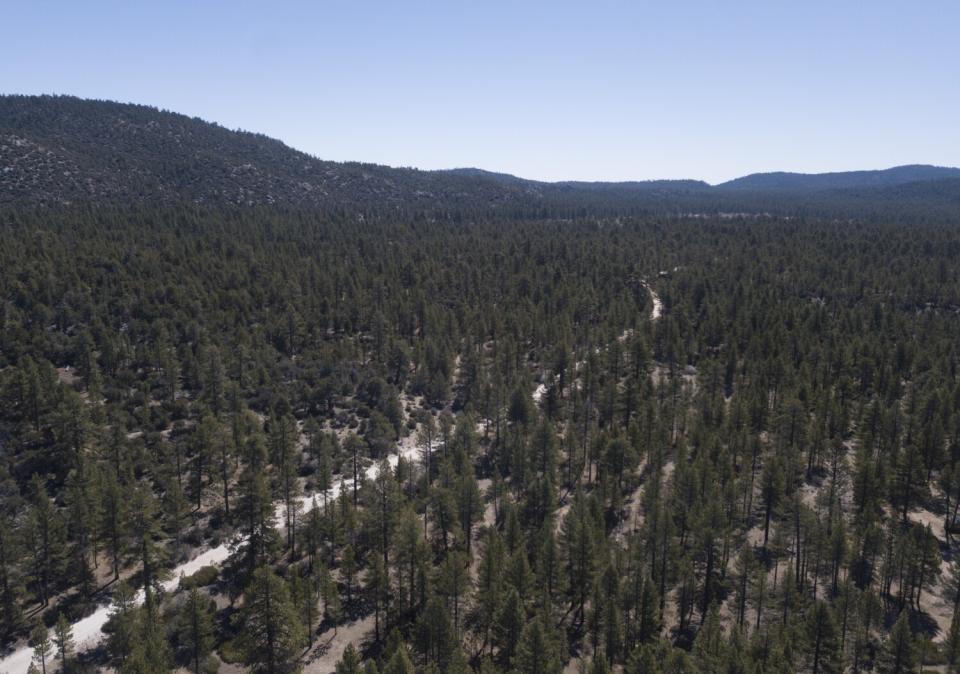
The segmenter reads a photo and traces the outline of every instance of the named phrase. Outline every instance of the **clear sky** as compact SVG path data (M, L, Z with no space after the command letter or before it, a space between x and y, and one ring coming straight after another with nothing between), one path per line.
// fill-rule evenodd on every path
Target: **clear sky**
M699 177L714 182L756 171L785 170L813 172L919 163L960 166L960 3L956 0L832 0L565 2L303 0L298 2L0 0L0 93L61 93L149 104L275 137L323 159L354 160L427 168L474 166L533 178L606 180Z

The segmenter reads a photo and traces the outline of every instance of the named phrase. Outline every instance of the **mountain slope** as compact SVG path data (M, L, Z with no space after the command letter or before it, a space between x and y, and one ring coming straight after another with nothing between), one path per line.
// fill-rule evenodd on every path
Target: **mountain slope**
M782 173L754 174L713 187L698 180L658 180L635 182L543 182L472 168L431 171L347 162L324 161L260 134L229 130L202 120L145 106L58 96L0 96L0 204L49 204L94 203L137 204L282 205L287 207L392 211L397 209L486 211L497 210L526 217L644 213L774 213L796 216L858 217L923 211L953 217L960 189L960 169L908 165L886 170L811 175Z
M69 202L94 198L122 201L171 201L185 199L198 203L259 204L279 203L314 206L388 206L396 204L456 204L468 200L492 205L538 197L533 183L513 186L482 176L464 176L356 163L341 163L319 160L262 135L229 130L197 119L144 106L73 98L4 96L0 102L0 201Z
M752 174L717 185L718 190L747 190L760 191L775 190L798 191L819 191L837 189L851 189L875 187L887 187L916 182L922 182L952 178L960 178L960 168L941 167L926 165L906 165L883 170L875 170L809 174L782 172L760 173Z

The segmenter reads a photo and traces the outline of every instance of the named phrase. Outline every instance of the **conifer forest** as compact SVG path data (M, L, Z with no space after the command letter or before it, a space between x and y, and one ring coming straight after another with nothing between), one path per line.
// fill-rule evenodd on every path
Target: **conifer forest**
M572 187L560 196L490 202L487 194L432 204L359 195L357 205L241 203L183 198L133 202L7 198L0 211L0 672L451 674L708 674L955 671L960 664L960 222L954 202L865 210L860 196L831 191L814 205L726 212L719 192L643 192L635 201ZM776 192L728 197L773 205ZM450 176L453 193L473 178Z

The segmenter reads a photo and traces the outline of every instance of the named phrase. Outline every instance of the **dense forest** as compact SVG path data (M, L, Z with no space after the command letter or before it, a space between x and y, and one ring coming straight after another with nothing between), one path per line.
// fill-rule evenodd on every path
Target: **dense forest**
M572 213L563 218L479 209L441 218L434 210L356 213L348 210L180 205L25 207L0 210L0 631L7 649L0 671L233 672L450 673L911 672L960 666L957 518L960 507L960 222L929 212L912 221L802 217Z

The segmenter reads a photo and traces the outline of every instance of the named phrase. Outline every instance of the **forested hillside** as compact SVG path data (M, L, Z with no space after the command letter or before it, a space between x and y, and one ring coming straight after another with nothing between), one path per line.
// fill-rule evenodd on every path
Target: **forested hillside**
M960 229L947 210L838 222L836 217L608 215L585 206L561 220L516 212L499 218L484 207L446 218L419 212L361 214L344 209L163 205L8 206L0 215L0 629L6 649L0 671L237 672L594 672L909 672L952 668L960 659L957 516L960 505Z
M504 219L565 219L598 216L701 215L738 214L912 222L953 216L960 205L960 169L929 166L904 166L882 171L860 171L811 175L782 173L754 174L713 187L699 180L656 180L633 182L544 182L474 169L431 171L347 162L323 161L262 135L226 129L202 120L145 106L62 96L0 96L0 204L60 206L64 204L169 207L185 203L216 208L231 206L272 206L408 218L461 219L479 214Z
M883 170L841 172L817 174L808 174L781 172L752 174L717 185L722 189L742 189L793 191L800 190L819 191L823 190L886 187L911 183L941 180L960 177L960 169L954 168L923 165L906 165Z
M331 208L393 208L414 205L435 207L482 204L491 207L522 200L529 185L509 187L490 179L355 163L323 161L292 149L278 141L259 134L234 131L197 119L145 106L63 97L0 96L0 203L7 201L54 204L95 201L127 205L136 203L175 204L186 201L198 204L316 206Z

